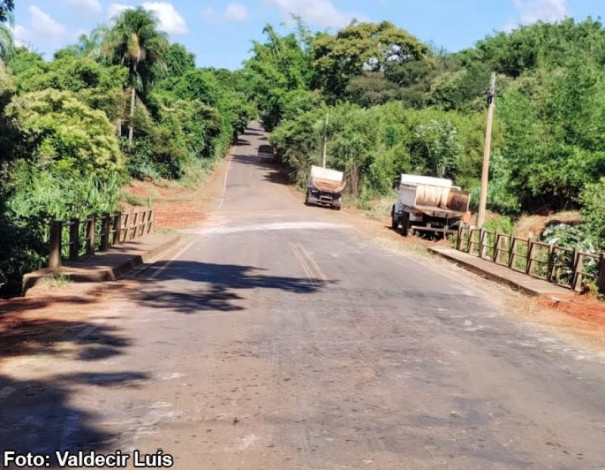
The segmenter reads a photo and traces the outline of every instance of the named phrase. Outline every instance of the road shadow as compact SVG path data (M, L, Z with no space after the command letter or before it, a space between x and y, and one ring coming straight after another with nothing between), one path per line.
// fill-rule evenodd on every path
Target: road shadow
M268 181L272 183L283 185L291 185L291 180L290 176L282 164L281 164L273 158L264 157L260 157L256 155L248 154L234 154L231 160L239 164L248 165L267 170L263 177L265 181Z
M231 144L236 147L245 146L249 146L251 141L241 138L242 137L238 138Z
M264 179L272 183L283 185L290 185L291 181L289 175L285 172L278 168L274 169L270 169L264 176Z
M264 168L274 168L274 163L270 159L266 158L262 158L252 154L234 154L232 157L232 161L241 164Z
M144 288L134 293L136 301L145 307L169 310L186 314L192 314L210 311L228 312L244 310L245 292L254 289L279 291L297 294L313 294L320 291L326 286L336 284L338 281L308 278L286 277L263 274L263 269L250 266L216 264L190 261L178 261L168 265L155 280L141 280ZM158 283L172 280L188 281L194 283L189 289L185 288L177 292L169 287L158 289Z
M53 374L45 369L50 360L59 360L85 364L123 354L132 341L115 329L85 321L76 321L46 318L27 319L19 310L0 316L0 404L0 441L2 450L9 449L20 453L52 454L51 467L58 466L53 453L59 450L74 452L81 450L107 451L107 443L116 437L97 425L101 417L99 413L82 409L73 404L73 397L85 387L124 387L135 386L148 379L147 374L135 371L124 371L108 373L81 372Z

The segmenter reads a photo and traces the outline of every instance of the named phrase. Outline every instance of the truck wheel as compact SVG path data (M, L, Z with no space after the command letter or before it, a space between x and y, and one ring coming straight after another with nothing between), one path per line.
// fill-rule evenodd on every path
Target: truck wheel
M404 212L402 218L402 232L401 230L402 235L407 237L409 233L409 224L410 226L409 219L409 214L406 212Z
M392 221L391 228L395 231L397 230L399 225L399 221L396 219L395 212L395 206L393 206L391 214Z
M305 200L304 204L308 206L309 204L309 190L307 190L305 198Z

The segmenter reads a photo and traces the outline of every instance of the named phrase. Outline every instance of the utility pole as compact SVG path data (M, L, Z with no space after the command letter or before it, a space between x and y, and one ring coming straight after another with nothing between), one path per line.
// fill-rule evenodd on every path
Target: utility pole
M328 119L329 114L327 112L326 116L324 130L323 154L323 168L327 167L326 166L327 143L327 135Z
M495 102L494 104L495 93L496 73L492 71L489 90L487 95L488 109L483 162L480 196L479 206L477 220L477 227L482 228L485 218L488 187L489 169L489 165L491 150L491 144L493 117Z

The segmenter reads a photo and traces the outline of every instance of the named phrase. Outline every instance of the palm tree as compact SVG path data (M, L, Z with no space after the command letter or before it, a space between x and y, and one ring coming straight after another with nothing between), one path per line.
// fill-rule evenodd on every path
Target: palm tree
M78 38L77 43L69 47L77 57L90 58L97 61L103 58L101 53L102 51L102 45L107 33L108 29L104 27L97 27L89 35L85 34L81 34Z
M14 50L14 44L12 34L10 28L4 25L5 24L0 24L0 61L6 61L12 54Z
M165 57L169 44L166 34L158 30L158 22L154 15L141 7L135 9L128 9L124 11L117 17L113 26L106 31L101 50L103 56L112 63L128 66L131 91L130 108L129 139L132 143L134 133L133 120L136 101L136 92L138 87L144 97L148 91L159 68L166 69Z

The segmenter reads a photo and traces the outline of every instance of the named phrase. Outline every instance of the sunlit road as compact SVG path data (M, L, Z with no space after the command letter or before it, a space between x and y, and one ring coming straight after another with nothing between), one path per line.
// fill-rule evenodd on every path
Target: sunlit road
M302 198L293 197L274 168L256 155L265 135L258 128L250 129L236 148L225 183L225 193L206 225L189 231L190 240L139 276L140 286L95 315L76 343L77 354L41 355L11 363L3 369L0 390L20 389L2 401L0 417L1 446L21 451L52 452L58 449L93 449L103 454L139 450L152 454L161 449L174 457L178 469L509 469L605 469L605 367L603 358L583 352L501 311L489 299L489 285L482 291L431 263L386 250L359 236L348 218L336 211L302 205Z

